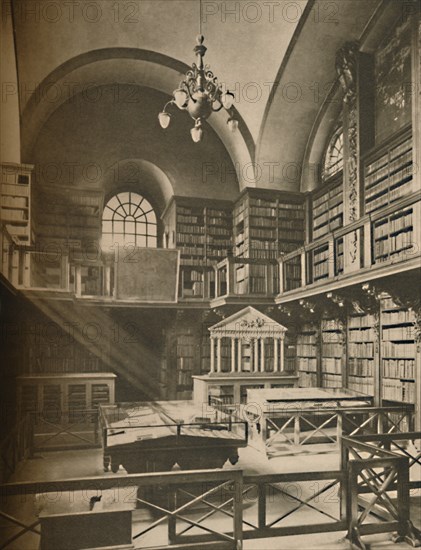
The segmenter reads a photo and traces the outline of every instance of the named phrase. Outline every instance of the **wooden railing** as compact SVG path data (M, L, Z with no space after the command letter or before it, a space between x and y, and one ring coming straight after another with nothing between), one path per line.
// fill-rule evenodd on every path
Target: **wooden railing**
M414 428L415 416L415 410L413 405L407 405L383 407L358 406L342 407L323 406L315 407L287 406L282 410L270 410L266 412L262 411L257 404L242 405L238 404L225 404L220 399L212 397L209 404L215 409L234 415L237 419L246 420L256 425L259 435L269 454L276 455L278 446L290 445L295 447L316 443L326 443L339 445L343 435L367 435L371 437L375 434L397 434L409 431Z
M14 497L24 495L26 499L31 495L52 493L61 497L63 501L74 502L75 494L80 490L85 497L88 491L96 495L111 491L115 502L140 507L153 513L151 520L133 529L133 542L137 548L161 550L173 545L179 550L190 549L200 542L200 547L227 550L242 550L242 512L243 476L241 471L203 470L184 472L168 472L85 478L50 481L46 482L5 484L0 486L1 504L0 517L16 527L15 532L9 532L7 540L3 540L0 549L5 548L24 535L30 534L33 538L32 547L39 547L39 518L32 512L32 517L14 517L9 512L9 508L13 508ZM229 523L216 524L209 519L216 508L220 509ZM89 499L82 499L82 505L89 511ZM162 528L166 524L166 537L162 540ZM203 513L204 506L208 511ZM194 534L190 531L194 527ZM229 512L224 513L227 507Z
M46 409L38 413L31 414L31 424L33 432L33 450L43 451L54 450L64 450L100 447L99 416L98 409L80 409L76 408L68 410L54 409Z
M330 532L345 531L351 547L366 550L362 537L367 534L397 532L395 540L409 542L415 546L421 543L420 533L411 523L409 515L410 488L418 485L410 485L410 466L419 466L420 453L411 454L405 441L420 441L421 432L403 434L341 437L341 470L282 473L244 476L241 470L208 470L181 472L168 472L85 478L29 483L13 483L0 485L1 505L0 516L15 528L7 531L8 537L0 547L5 548L24 535L33 537L33 547L37 546L36 538L40 535L39 520L31 505L31 518L28 513L13 517L9 510L15 508L18 497L53 493L64 501L75 503L75 495L82 494L81 505L89 509L88 493L103 497L112 496L114 503L130 504L152 512L152 519L137 520L133 533L133 542L136 548L162 550L169 547L185 550L195 547L241 550L243 540ZM397 491L395 502L391 491Z
M421 244L419 234L421 219L421 192L416 192L377 211L366 215L356 221L338 229L290 253L284 255L279 259L280 277L280 296L309 287L324 285L328 282L342 279L369 269L379 268L407 261L419 261L421 254ZM396 221L400 215L403 219L401 228ZM383 220L388 232L382 234ZM393 221L398 228L394 229Z
M367 548L361 537L368 534L391 532L397 532L393 537L393 542L405 542L417 547L421 545L421 533L410 520L410 487L420 488L419 470L421 453L417 450L412 454L402 442L419 442L421 438L421 431L402 434L380 434L376 436L363 436L343 437L341 444L341 470L348 473L346 501L348 538L353 548L363 550ZM417 468L416 479L411 480L410 470L415 464ZM375 522L369 522L370 514L377 517Z

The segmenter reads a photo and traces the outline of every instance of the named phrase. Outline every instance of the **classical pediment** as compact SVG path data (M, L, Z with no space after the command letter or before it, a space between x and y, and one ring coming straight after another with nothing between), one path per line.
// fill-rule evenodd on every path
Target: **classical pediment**
M249 306L221 321L209 328L211 336L215 336L239 334L258 334L262 336L268 336L283 335L288 329L268 316L262 313L253 307Z

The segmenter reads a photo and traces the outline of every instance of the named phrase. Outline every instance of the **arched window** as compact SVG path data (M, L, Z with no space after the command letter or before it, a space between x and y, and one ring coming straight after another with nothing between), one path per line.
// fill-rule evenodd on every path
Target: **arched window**
M138 194L133 192L121 192L112 197L105 206L102 219L102 244L103 248L117 243L120 245L130 244L140 247L157 247L157 222L156 215L151 205L145 198Z
M323 170L323 179L326 180L339 172L343 169L343 130L340 126L335 132L331 138L328 145L325 156Z

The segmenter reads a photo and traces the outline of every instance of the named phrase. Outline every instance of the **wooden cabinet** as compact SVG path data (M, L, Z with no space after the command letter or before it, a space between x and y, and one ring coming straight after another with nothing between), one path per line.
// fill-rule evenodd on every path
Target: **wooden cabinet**
M115 381L116 375L112 373L94 373L84 374L75 374L49 375L21 376L17 377L17 400L19 413L23 414L27 412L40 414L44 417L50 414L54 415L66 411L75 415L82 410L92 409L101 404L113 404L115 400Z

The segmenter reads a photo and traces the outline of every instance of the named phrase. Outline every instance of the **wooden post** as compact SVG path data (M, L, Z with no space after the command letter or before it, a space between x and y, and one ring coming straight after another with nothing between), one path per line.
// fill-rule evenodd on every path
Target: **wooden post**
M237 471L239 472L235 472L234 483L234 508L233 513L234 517L233 522L233 529L234 541L236 545L236 550L242 550L243 546L243 476L242 471Z
M295 445L299 445L300 443L300 417L298 411L295 413L296 415L294 418L294 443Z
M233 257L229 257L228 256L226 265L227 273L226 277L227 279L227 290L226 294L229 295L236 294L234 274L235 270L234 268L235 266Z
M168 516L168 541L170 545L175 544L176 540L176 516ZM175 511L177 504L176 494L176 490L177 490L175 486L169 486L169 493L168 498L170 511Z
M259 529L265 529L266 525L266 489L267 485L264 483L260 483L257 485L258 491L258 525Z
M304 249L301 254L301 286L304 287L306 286L306 253Z
M284 290L284 263L282 259L280 260L279 261L279 294L283 294Z
M371 221L369 220L364 223L363 229L364 247L364 267L370 267L372 264L372 259L371 236Z

